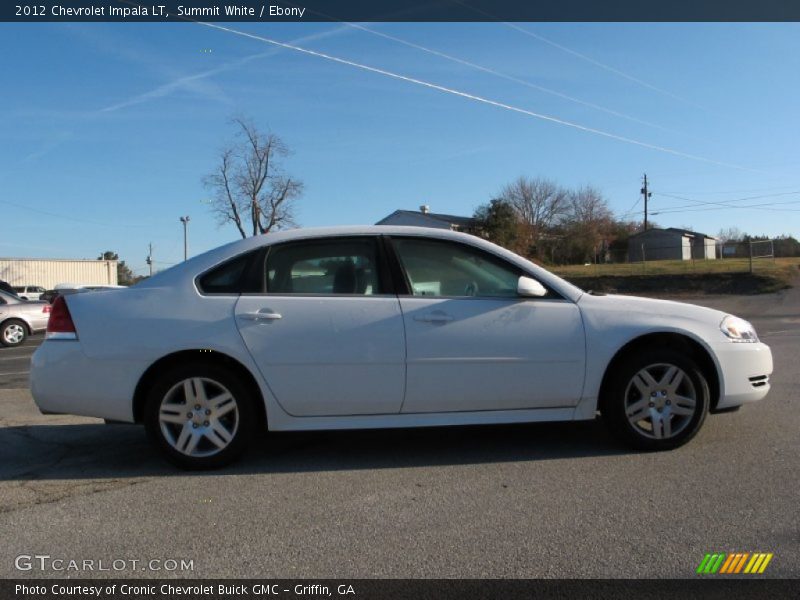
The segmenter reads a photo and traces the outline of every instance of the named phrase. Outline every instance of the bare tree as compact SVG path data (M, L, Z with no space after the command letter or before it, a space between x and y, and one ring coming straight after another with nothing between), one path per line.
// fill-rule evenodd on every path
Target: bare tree
M280 161L289 155L289 149L277 135L270 133L262 133L250 121L243 118L237 118L232 121L240 128L234 141L222 151L217 169L203 179L204 185L214 192L213 208L221 225L231 221L237 228L242 238L262 234L296 224L294 218L294 200L299 197L303 189L302 182L287 175L282 170Z
M511 205L519 217L523 231L522 236L527 246L526 251L536 250L543 232L552 226L567 209L568 192L552 181L541 178L530 178L522 176L506 186L500 192L499 199Z
M565 228L568 233L569 243L573 260L585 261L591 258L596 260L600 254L604 254L607 249L614 234L614 222L613 215L606 200L598 190L590 186L586 186L569 194L569 211L565 219Z
M735 242L743 240L745 238L745 234L735 227L731 227L726 229L721 229L717 235L718 239L723 243L728 242Z

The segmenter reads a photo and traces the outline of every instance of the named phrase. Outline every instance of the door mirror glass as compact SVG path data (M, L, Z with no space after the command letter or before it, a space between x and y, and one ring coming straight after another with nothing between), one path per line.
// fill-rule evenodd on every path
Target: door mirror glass
M539 298L547 295L547 289L540 283L532 278L522 276L518 278L517 290L518 296L529 297L535 297Z

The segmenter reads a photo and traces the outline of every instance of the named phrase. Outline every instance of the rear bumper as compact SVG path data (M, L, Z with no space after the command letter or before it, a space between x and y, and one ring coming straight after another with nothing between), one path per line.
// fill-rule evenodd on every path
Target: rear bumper
M716 409L726 409L761 400L766 396L770 389L769 377L773 371L773 361L770 348L766 344L760 343L753 344L745 343L727 343L714 348L719 365L721 375L720 398Z
M88 359L82 351L79 341L55 340L45 340L32 356L30 378L31 393L38 408L44 414L69 414L101 418L126 422L134 422L132 400L138 376L143 370L143 366L124 361Z

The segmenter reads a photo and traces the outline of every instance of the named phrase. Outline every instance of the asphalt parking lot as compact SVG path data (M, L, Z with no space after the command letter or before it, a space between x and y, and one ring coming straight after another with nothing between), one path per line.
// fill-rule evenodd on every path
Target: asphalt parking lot
M773 389L767 400L734 413L710 416L697 438L685 447L668 453L636 454L616 446L598 423L270 435L234 467L218 472L193 474L177 471L161 462L137 426L105 425L94 419L38 415L27 390L27 361L40 336L17 350L0 349L0 577L84 576L303 577L450 577L454 578L605 577L691 577L705 552L774 552L766 577L800 577L800 410L800 289L771 296L694 299L751 319L775 355ZM17 571L15 557L38 554L67 560L193 560L192 571L151 571L129 562L122 571L71 573L46 570Z
M0 346L0 389L16 389L28 387L28 376L31 356L35 350L44 339L44 335L41 333L28 337L22 345L15 348L8 348Z

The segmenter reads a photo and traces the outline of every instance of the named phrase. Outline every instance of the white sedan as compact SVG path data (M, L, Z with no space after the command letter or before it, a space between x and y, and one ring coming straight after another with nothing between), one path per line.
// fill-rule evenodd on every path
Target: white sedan
M771 352L747 321L707 308L667 301L586 293L527 260L477 237L443 230L380 226L295 230L241 240L193 258L127 289L59 297L53 307L46 340L32 357L31 390L41 412L83 415L142 424L168 459L186 468L215 468L237 457L258 431L378 428L583 420L594 419L599 411L617 438L640 450L664 450L683 445L698 432L708 412L719 412L762 399L770 390Z

